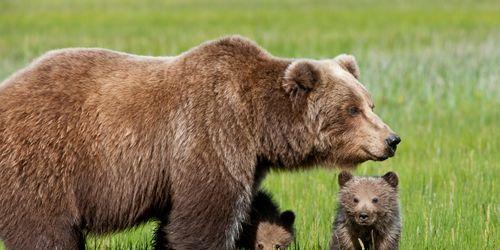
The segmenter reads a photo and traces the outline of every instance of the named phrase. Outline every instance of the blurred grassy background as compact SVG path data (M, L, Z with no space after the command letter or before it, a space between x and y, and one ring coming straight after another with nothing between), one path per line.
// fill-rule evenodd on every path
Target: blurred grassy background
M351 53L357 57L362 73L361 79L374 95L377 113L401 135L403 141L395 158L381 163L365 163L358 168L357 174L382 174L390 169L398 172L401 180L401 200L404 225L401 249L494 249L499 247L499 208L500 138L499 134L500 100L500 1L492 1L309 1L217 1L100 1L96 0L74 1L55 0L41 1L0 0L0 80L5 78L47 50L65 47L101 47L133 53L153 55L176 55L206 40L229 34L241 34L255 40L274 55L286 57L330 58L340 53ZM272 192L283 209L293 209L298 216L296 224L297 234L295 249L326 249L331 233L331 224L336 208L336 170L317 169L303 172L272 173L263 185ZM115 235L88 238L88 249L141 249L150 247L152 223Z

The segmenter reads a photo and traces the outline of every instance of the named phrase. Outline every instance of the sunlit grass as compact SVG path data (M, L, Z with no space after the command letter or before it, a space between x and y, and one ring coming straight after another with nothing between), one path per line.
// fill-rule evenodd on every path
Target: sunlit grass
M500 138L498 129L500 114L500 6L499 2L451 1L440 3L429 1L419 3L383 1L379 3L339 1L326 3L290 1L286 3L252 2L215 3L181 2L165 4L158 1L146 1L139 3L128 1L80 1L76 3L51 0L42 2L14 1L0 1L0 80L4 78L47 50L64 47L98 46L135 53L157 55L175 55L201 42L223 35L237 33L250 37L274 54L286 57L329 58L341 53L351 53L356 56L361 67L363 81L373 94L377 111L404 139L396 157L381 163L367 163L358 167L357 174L382 174L391 169L400 175L401 204L404 224L401 249L498 249L499 204ZM317 169L309 171L272 173L263 185L271 191L283 209L293 209L296 213L297 249L325 249L330 238L331 224L336 208L336 170ZM137 229L109 236L88 238L88 249L143 249L151 246L152 223Z

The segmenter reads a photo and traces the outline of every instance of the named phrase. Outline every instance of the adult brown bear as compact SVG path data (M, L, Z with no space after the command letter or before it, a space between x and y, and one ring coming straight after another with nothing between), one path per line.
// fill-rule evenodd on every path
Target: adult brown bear
M342 55L330 60L285 59L272 56L249 40L233 36L203 44L175 57L142 57L100 49L67 49L49 52L2 83L0 90L0 238L9 249L71 249L84 247L84 232L99 234L128 228L155 217L161 221L162 229L156 234L164 238L165 248L180 249L233 249L255 191L270 166L285 169L305 168L314 164L352 166L367 160L383 160L393 155L399 139L372 111L373 103L366 89L358 82L359 70L353 56Z

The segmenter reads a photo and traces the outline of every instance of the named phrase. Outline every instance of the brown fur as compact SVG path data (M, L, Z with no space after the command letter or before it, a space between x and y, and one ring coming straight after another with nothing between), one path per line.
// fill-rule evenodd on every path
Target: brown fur
M295 219L295 214L291 211L280 212L276 203L269 194L261 190L255 195L252 201L252 207L250 212L248 221L243 223L243 229L240 237L236 244L237 248L263 250L286 249L293 242L294 236L294 230L293 226Z
M101 49L66 49L49 52L3 82L0 88L0 237L10 249L84 248L83 232L100 234L129 228L152 218L160 219L162 228L156 235L165 238L165 247L177 249L233 249L243 221L247 215L254 191L270 166L291 169L318 164L352 166L367 160L382 160L393 155L394 149L387 146L385 140L392 132L371 110L372 102L367 90L335 59L319 61L275 58L247 39L235 36L205 43L176 57L143 57ZM359 113L348 113L349 107L356 107Z
M342 172L339 176L339 183L341 187L339 194L339 206L334 226L331 242L330 249L334 250L341 249L371 249L383 250L390 249L398 249L399 241L401 234L401 221L399 213L399 205L397 188L398 184L398 178L395 173L389 172L381 177L353 177L349 172Z

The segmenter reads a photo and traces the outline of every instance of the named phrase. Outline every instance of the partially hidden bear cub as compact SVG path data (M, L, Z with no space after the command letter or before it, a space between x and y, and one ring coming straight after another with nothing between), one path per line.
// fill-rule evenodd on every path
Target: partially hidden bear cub
M262 190L260 190L253 199L249 220L245 223L243 223L243 228L241 236L237 243L237 248L245 249L266 250L272 250L277 249L282 250L288 248L294 239L294 227L295 215L292 211L288 210L281 213L276 203L269 194Z
M401 234L401 222L399 210L398 188L398 176L393 172L389 172L382 176L378 177L374 177L352 176L349 172L344 171L339 174L338 181L340 186L339 197L339 206L336 218L334 223L334 227L330 245L330 250L339 249L398 249L398 245Z

